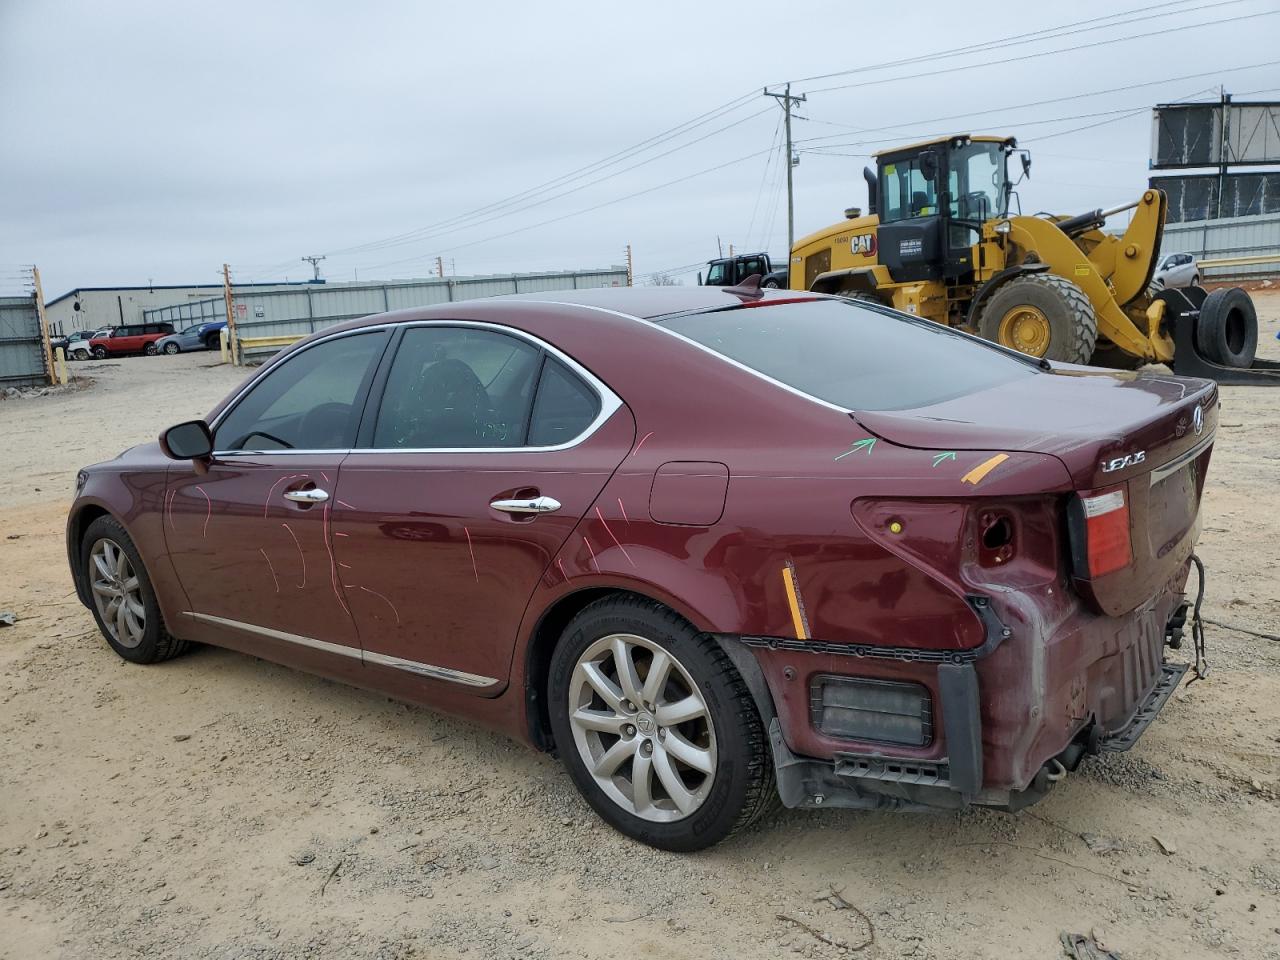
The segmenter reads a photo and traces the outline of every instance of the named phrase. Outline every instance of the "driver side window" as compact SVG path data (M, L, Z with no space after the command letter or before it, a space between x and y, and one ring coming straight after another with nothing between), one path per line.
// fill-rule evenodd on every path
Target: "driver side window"
M336 338L308 347L267 373L217 426L214 438L214 451L259 450L323 450L346 449L354 445L362 404L364 383L386 340L386 332L378 331Z

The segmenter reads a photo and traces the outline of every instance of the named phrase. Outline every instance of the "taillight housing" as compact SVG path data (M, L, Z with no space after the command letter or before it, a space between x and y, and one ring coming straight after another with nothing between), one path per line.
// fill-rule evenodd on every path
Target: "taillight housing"
M1101 577L1128 566L1132 560L1129 505L1125 485L1112 487L1080 494L1073 509L1076 531L1073 537L1078 571L1091 579Z

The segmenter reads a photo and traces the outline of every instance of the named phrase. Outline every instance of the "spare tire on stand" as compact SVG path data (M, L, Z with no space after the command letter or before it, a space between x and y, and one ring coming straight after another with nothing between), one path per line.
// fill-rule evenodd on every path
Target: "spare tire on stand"
M1256 311L1248 292L1237 287L1214 290L1207 295L1201 307L1195 330L1196 345L1207 360L1227 366L1242 369L1252 367L1255 358L1257 343L1257 320Z

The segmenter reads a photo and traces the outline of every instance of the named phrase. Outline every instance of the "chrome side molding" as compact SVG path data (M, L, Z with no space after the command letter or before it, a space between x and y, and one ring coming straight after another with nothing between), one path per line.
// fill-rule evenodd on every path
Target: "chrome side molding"
M491 686L498 683L498 679L377 653L365 651L359 648L333 643L236 620L186 610L183 615L204 623L236 629L248 633L325 652L358 660L364 663L397 669L430 678L477 688Z

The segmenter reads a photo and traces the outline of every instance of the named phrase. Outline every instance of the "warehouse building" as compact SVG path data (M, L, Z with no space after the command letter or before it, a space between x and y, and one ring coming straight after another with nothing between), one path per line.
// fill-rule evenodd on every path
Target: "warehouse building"
M46 303L46 314L53 335L65 335L80 330L89 330L142 322L144 310L186 302L222 296L223 287L221 283L188 285L159 285L79 288L70 291ZM263 284L237 284L234 289L238 292L285 291L317 286L315 281Z

